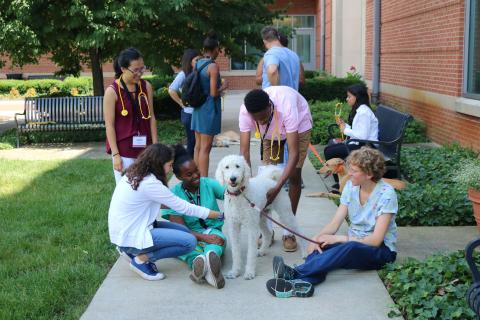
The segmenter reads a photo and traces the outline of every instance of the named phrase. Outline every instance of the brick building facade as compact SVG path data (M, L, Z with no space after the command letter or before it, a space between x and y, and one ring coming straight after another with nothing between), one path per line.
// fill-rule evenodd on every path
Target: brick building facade
M426 123L429 137L434 141L442 144L456 142L480 151L480 143L478 135L480 131L480 100L464 98L463 84L465 63L464 54L465 12L465 0L445 0L441 1L429 0L412 2L407 0L381 1L380 101L410 112L414 117L422 120ZM373 7L374 0L367 0L366 50L365 79L372 80Z

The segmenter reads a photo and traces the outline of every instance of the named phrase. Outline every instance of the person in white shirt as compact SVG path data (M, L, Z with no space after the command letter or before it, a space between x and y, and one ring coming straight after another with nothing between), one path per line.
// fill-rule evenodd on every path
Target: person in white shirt
M338 127L342 133L352 139L360 139L365 140L378 141L378 121L370 106L370 101L367 87L362 84L355 84L347 87L347 96L346 101L352 108L348 118L348 123L346 123L340 118L336 119ZM355 142L351 142L347 144L343 143L338 143L331 139L324 151L325 159L328 160L334 158L338 158L345 159L351 151L362 148L360 147L365 144ZM333 187L338 189L338 177L334 176L336 183Z
M180 97L181 90L183 83L185 79L193 70L196 64L199 54L197 50L193 49L186 49L183 54L181 62L182 66L181 71L177 75L174 80L170 85L168 91L171 98L182 108L181 113L181 121L185 128L187 139L187 150L191 157L194 157L195 139L195 134L191 127L191 119L194 108L189 106L184 106L183 102Z
M108 216L109 237L112 243L116 245L119 252L130 260L130 268L146 280L162 280L166 276L158 271L154 262L160 259L180 256L195 249L197 243L196 239L186 227L178 224L164 221L158 222L156 218L160 211L161 205L190 216L195 216L203 219L210 218L224 218L222 213L192 204L175 196L168 188L166 175L172 169L173 155L173 149L161 144L154 144L147 147L127 170L125 174L117 184L111 200Z

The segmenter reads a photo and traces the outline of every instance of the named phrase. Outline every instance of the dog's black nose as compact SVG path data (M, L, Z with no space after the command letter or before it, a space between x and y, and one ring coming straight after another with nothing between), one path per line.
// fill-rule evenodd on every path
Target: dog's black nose
M230 181L233 183L235 183L237 179L236 177L230 177Z

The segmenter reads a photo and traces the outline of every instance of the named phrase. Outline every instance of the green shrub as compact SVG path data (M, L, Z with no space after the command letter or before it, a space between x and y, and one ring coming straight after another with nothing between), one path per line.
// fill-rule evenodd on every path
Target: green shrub
M152 75L148 76L144 76L141 78L150 82L154 90L155 91L156 91L164 87L168 87L171 82L173 81L174 77L173 75Z
M173 119L177 120L180 119L180 111L181 111L180 107L170 96L168 92L168 87L162 87L154 92L154 98L153 96L154 106L154 113L157 120L162 120Z
M421 120L413 119L414 120L410 121L407 127L403 141L403 143L416 143L427 142L429 141L426 135L426 125Z
M326 144L328 140L328 125L335 123L335 106L341 101L337 100L332 101L323 102L319 101L316 101L310 104L310 109L312 116L313 121L313 125L311 137L311 144ZM342 104L342 118L346 121L348 117L348 113L350 112L350 107L345 104ZM337 128L335 137L340 137L340 134Z
M448 255L434 255L421 262L411 258L401 263L389 264L379 274L394 302L396 307L404 318L408 320L413 319L475 319L475 315L466 302L465 296L472 278L462 250ZM474 258L478 264L480 261L479 255L475 253ZM388 316L395 316L396 312L392 310Z
M22 96L31 88L34 88L38 96L67 96L71 95L71 90L75 87L80 95L91 95L93 90L92 87L92 77L82 77L78 78L72 77L68 77L63 80L49 79L27 80L0 80L0 95L8 95L12 88L16 88ZM55 93L51 93L51 91L55 87L59 90Z
M339 78L332 76L321 76L314 78L306 79L305 84L301 87L299 91L308 101L312 100L321 101L329 101L337 99L341 101L344 101L346 97L346 91L347 87L353 84L360 83L364 83L363 81L356 78Z
M455 182L455 177L461 166L462 160L475 157L475 152L455 145L439 148L405 147L402 151L402 170L406 179L410 182L407 188L398 192L399 210L396 220L398 225L421 225L426 226L455 225L470 225L474 224L473 212L464 187Z
M305 79L311 79L319 76L321 74L317 71L313 70L305 70L304 73Z
M20 134L20 145L22 146L31 143L59 143L80 142L105 141L106 137L105 130L93 130L91 131L76 131L54 132L33 132L28 134L29 141L26 134ZM158 141L167 144L174 144L183 142L185 138L184 126L177 120L166 120L157 122ZM9 149L16 147L16 129L10 129L0 134L0 150Z

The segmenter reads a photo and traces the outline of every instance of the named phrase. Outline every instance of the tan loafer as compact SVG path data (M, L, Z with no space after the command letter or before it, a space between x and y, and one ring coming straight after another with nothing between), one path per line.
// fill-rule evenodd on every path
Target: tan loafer
M297 249L297 244L296 239L294 235L286 235L288 236L283 236L282 238L284 250L286 252L295 252Z

